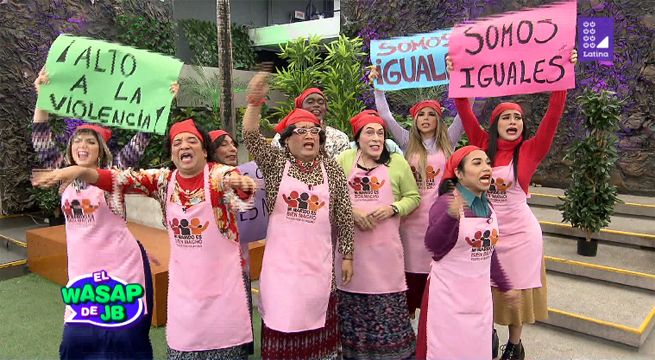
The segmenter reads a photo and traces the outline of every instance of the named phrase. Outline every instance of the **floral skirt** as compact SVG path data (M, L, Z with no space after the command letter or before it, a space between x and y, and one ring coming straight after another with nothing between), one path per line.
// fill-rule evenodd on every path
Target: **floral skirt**
M330 296L326 317L326 323L324 327L318 329L293 333L281 332L268 328L262 320L262 332L261 336L262 348L262 360L329 360L338 359L338 350L339 340L337 316L337 294L333 292Z
M402 292L386 294L361 294L339 291L339 324L344 359L398 360L411 358L415 351L416 340L408 314L406 293Z

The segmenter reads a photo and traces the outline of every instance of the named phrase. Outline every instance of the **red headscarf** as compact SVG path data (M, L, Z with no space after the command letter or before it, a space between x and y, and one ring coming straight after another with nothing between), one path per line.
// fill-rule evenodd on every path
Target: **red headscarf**
M523 117L524 113L522 108L519 104L511 102L503 102L496 106L492 112L490 120L490 125L493 125L497 120L502 113L507 110L514 110L518 111Z
M469 145L461 148L454 152L448 160L446 164L445 170L442 178L441 183L448 179L452 179L456 177L455 172L463 159L472 152L476 150L481 150L478 146Z
M304 91L297 97L295 99L295 106L297 109L301 109L304 101L308 96L315 93L320 94L324 99L325 97L321 90L317 88L309 88Z
M320 121L315 115L308 111L301 109L296 109L292 111L275 126L275 131L280 134L289 126L301 122L311 122L320 127Z
M84 124L77 127L76 130L85 129L91 130L96 132L99 136L103 138L106 144L107 143L108 144L112 136L112 133L110 129L103 127L99 125L91 124Z
M190 118L172 125L169 131L169 135L171 142L178 134L186 132L195 135L200 141L204 143L203 137L196 127L194 121Z
M442 109L440 103L436 100L426 100L419 102L414 105L410 108L410 113L412 117L412 118L416 118L417 114L421 111L420 110L426 107L430 107L432 108L438 113L439 117L442 117Z
M350 119L350 123L352 128L353 134L356 136L359 131L366 125L372 123L376 123L381 125L386 129L386 125L379 115L377 111L373 110L364 110L356 115Z
M227 132L221 129L218 130L210 131L209 134L210 137L212 142L213 142L220 137L224 135L228 135L229 137L233 139L231 135Z

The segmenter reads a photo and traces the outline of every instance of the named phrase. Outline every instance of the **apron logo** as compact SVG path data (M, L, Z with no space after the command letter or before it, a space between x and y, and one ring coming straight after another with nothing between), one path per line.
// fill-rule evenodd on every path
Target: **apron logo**
M116 277L111 277L106 271L102 270L91 274L83 275L75 279L70 280L66 287L61 288L62 300L73 313L66 319L66 323L87 323L98 326L115 328L127 325L137 320L144 312L144 288L139 284L130 284Z
M423 190L430 190L436 187L436 178L439 174L441 170L440 168L435 171L433 165L426 165L426 180L424 183L422 180L422 176L414 166L410 166L413 175L416 181L419 188Z
M291 191L290 195L281 194L283 199L287 205L287 219L297 221L301 221L311 223L315 223L317 211L325 205L325 201L323 201L316 195L305 192L300 193L297 191Z
M201 225L201 220L195 217L190 220L183 218L182 219L174 218L169 222L170 227L173 232L175 240L177 246L184 247L202 247L202 243L203 239L202 234L208 227L210 221L206 221L204 225Z
M477 261L486 260L490 257L493 250L499 238L497 229L491 229L493 230L476 231L473 237L465 237L465 241L471 246L471 261Z
M357 200L370 201L374 201L378 200L380 196L378 191L385 185L385 180L379 181L376 176L364 176L362 177L354 177L352 181L349 181L349 185L354 191L354 198Z
M62 206L62 210L65 216L67 223L72 224L86 224L95 222L94 213L98 207L98 205L92 205L90 199L83 198L81 199L73 199L69 202L68 198Z
M510 180L508 184L503 178L491 178L491 184L487 192L487 196L493 201L498 201L502 202L507 201L507 190L512 187L513 182Z

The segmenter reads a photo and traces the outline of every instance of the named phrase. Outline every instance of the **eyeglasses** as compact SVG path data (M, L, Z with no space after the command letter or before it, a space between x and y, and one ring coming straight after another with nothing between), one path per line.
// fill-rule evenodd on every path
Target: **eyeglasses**
M322 130L323 132L323 129L319 127L315 127L311 128L295 128L292 132L298 135L304 135L308 132L313 135L321 134L320 133Z

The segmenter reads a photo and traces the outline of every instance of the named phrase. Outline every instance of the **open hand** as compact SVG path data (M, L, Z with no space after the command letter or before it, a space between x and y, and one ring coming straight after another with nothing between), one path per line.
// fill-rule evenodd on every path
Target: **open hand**
M453 63L452 59L450 55L447 55L446 58L446 69L449 73L453 71L454 67L453 68Z
M380 75L375 66L371 65L369 68L370 71L368 77L370 83L373 84L374 84L375 80L379 78Z
M269 90L268 82L270 75L268 72L260 71L251 79L248 85L246 98L249 105L258 105L262 104L265 100Z
M60 191L65 188L77 178L79 177L84 169L78 166L71 166L59 169L34 169L32 173L31 180L33 186L41 188L49 188L60 185Z
M44 84L48 84L49 81L47 73L43 67L39 72L38 76L33 83L37 94L39 93L41 85Z
M570 60L571 63L576 64L578 60L578 54L576 49L573 49L571 53Z
M170 87L170 90L173 95L174 98L176 98L179 92L180 86L178 82L176 81L172 83Z

